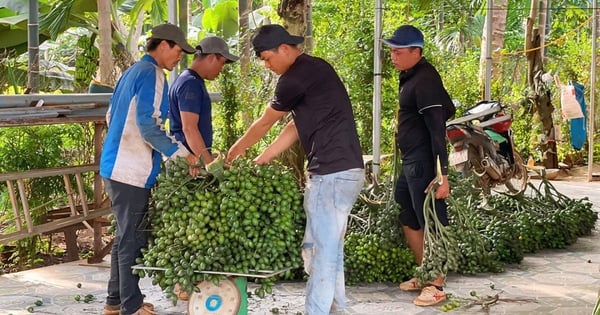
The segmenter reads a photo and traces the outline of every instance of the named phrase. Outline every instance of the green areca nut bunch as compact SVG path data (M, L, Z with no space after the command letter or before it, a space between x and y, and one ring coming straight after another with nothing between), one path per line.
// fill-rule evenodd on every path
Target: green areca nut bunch
M302 195L297 182L291 171L278 164L260 166L247 159L237 159L227 170L222 163L212 164L210 170L193 179L189 174L187 160L180 158L167 165L165 171L159 175L156 188L152 190L152 207L150 211L151 233L148 248L143 251L143 258L138 261L148 267L157 267L165 270L137 270L141 276L148 275L153 278L153 283L160 286L176 304L178 298L173 292L175 284L179 284L184 292L191 293L198 288L194 287L199 281L208 280L217 283L225 276L204 274L198 271L209 271L231 273L254 274L262 270L282 270L288 267L301 267L300 246L304 228L305 217L302 206ZM276 278L255 278L261 285L254 292L261 298L270 293ZM294 269L282 274L282 278L294 278Z

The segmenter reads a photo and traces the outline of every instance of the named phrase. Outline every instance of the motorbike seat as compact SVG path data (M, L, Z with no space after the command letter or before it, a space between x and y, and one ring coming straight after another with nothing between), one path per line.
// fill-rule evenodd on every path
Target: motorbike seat
M495 101L481 101L471 108L466 111L465 114L468 115L475 115L485 113L486 116L490 115L489 116L502 110L502 108L499 102ZM483 120L485 120L490 117L485 117L487 118Z

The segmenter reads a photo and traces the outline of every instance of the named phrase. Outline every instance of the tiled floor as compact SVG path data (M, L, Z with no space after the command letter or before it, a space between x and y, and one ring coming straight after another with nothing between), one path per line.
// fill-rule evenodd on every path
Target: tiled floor
M512 314L591 315L600 287L600 223L591 236L580 238L575 244L564 250L543 251L526 256L521 264L507 267L506 272L499 274L485 274L474 276L448 275L446 291L457 298L470 298L470 291L476 291L478 296L499 295L500 300L491 306L487 313L479 305L453 310L449 314ZM109 273L108 262L110 257L106 257L105 262L95 265L87 265L80 261L0 276L0 315L12 315L30 314L26 308L33 306L34 314L101 314L104 303L106 281ZM376 315L409 314L442 314L440 307L417 307L411 303L418 293L401 292L395 285L387 283L347 287L348 305L347 314ZM249 315L270 315L276 310L281 314L298 314L303 311L305 283L278 283L274 289L274 294L263 299L249 298ZM187 314L187 302L179 302L175 307L164 295L157 286L152 286L151 281L146 278L141 281L143 291L161 315ZM574 198L588 197L594 204L596 210L600 209L600 182L564 182L558 181L554 184L561 192ZM83 303L84 295L92 294L94 298L90 303ZM43 301L42 307L33 305L38 300ZM82 297L80 302L75 301L76 294ZM82 284L81 288L77 287L78 282Z

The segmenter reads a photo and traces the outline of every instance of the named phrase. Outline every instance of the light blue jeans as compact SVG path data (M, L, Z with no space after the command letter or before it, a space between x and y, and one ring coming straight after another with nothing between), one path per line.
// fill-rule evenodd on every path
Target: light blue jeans
M348 217L355 202L364 184L364 169L357 168L325 175L308 174L304 197L304 207L307 219L306 227L302 249L302 255L305 261L305 269L309 275L306 292L306 315L323 315L343 310L346 305L344 267L344 237L346 232Z

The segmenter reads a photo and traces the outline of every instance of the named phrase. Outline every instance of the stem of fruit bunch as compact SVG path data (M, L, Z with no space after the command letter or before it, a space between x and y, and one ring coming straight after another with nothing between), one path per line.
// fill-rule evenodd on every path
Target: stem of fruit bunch
M363 230L363 232L367 232L369 230L370 224L369 225L370 219L370 213L369 215L369 219L366 220L354 214L350 214L349 216L349 220L352 221L356 221L358 226L360 226L361 230Z
M174 186L172 190L166 196L167 199L173 195L174 193L178 191L189 183L196 180L200 179L204 179L203 180L197 181L196 185L194 188L198 190L203 190L205 189L214 183L217 179L214 177L210 178L210 181L204 180L210 177L191 177L187 178L181 182L181 184Z
M418 277L421 282L430 281L441 274L445 275L449 269L449 265L454 265L456 260L454 252L451 248L451 236L449 232L439 220L437 216L435 202L435 190L432 189L427 193L423 208L425 221L424 232L424 238L423 261L417 271L421 273Z

